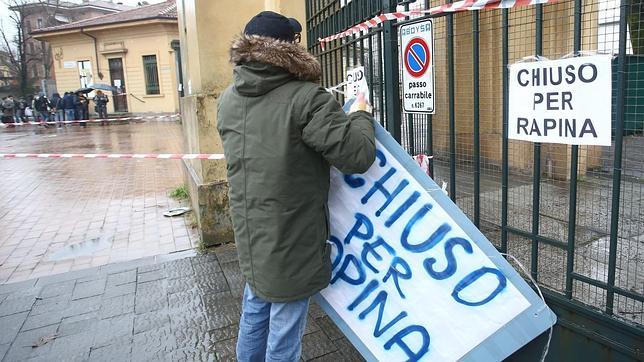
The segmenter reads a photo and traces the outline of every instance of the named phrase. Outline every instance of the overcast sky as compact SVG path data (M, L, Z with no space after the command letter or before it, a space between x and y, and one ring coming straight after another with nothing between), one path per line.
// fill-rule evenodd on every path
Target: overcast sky
M0 19L2 23L2 28L6 29L10 28L13 29L11 20L9 19L10 11L7 5L7 0L0 0ZM120 1L126 4L134 6L141 0L113 0L116 2ZM150 4L162 2L165 0L147 0ZM71 2L80 3L82 0L65 0ZM33 0L35 3L39 0ZM28 1L32 1L32 0L28 0Z

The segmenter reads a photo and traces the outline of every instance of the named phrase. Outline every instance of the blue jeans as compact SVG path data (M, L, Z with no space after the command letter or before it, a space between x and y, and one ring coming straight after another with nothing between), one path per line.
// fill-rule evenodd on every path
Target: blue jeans
M47 111L40 111L39 114L39 118L41 122L49 122L49 112Z
M55 116L56 122L62 122L66 119L65 118L64 110L56 110Z
M65 120L68 121L73 121L75 120L75 116L74 109L66 109L64 110L65 114Z
M245 286L243 300L242 313L236 350L237 354L237 360L241 362L272 361L299 361L301 353L301 341L305 328L309 302L309 298L285 303L271 303L263 300L253 294L248 285Z

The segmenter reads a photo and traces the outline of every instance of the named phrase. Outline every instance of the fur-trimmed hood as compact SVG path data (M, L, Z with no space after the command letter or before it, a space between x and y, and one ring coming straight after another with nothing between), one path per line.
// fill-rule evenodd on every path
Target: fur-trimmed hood
M299 80L312 81L317 81L321 75L321 67L317 59L298 44L286 42L267 37L241 34L238 38L233 41L230 51L230 61L236 65L247 63L261 63L281 68L293 75Z

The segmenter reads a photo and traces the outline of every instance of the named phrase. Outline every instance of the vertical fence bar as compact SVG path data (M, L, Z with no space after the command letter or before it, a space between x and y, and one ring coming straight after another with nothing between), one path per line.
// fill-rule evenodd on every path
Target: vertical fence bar
M427 134L426 147L427 147L426 152L429 156L433 157L433 153L432 126L433 114L427 114L426 119ZM434 159L430 157L429 162L429 169L430 175L433 180L434 176ZM427 9L430 7L430 0L424 0L424 8Z
M480 137L479 82L479 41L480 37L479 18L479 10L472 10L472 34L473 38L472 47L473 57L472 61L473 69L473 139L474 177L474 210L473 221L477 229L480 225Z
M571 150L570 176L569 195L569 208L568 212L569 216L568 224L567 247L566 277L565 294L567 299L572 299L572 273L574 269L575 238L576 224L577 198L578 145L572 145ZM575 0L574 5L574 37L573 41L574 51L576 56L581 49L582 5L581 0Z
M379 96L380 123L382 127L386 126L385 120L384 89L384 80L383 82L384 74L384 67L383 60L384 56L383 51L383 34L382 32L378 34L378 74Z
M450 174L449 195L451 200L455 202L456 200L456 152L455 119L455 107L454 62L454 50L453 15L449 14L447 17L447 40L448 62L448 87L449 109L449 136Z
M532 237L531 260L531 274L534 279L537 280L538 268L538 242L537 237L539 233L540 190L541 174L541 143L534 143L533 176L532 221ZM538 4L535 9L536 13L535 22L535 55L542 55L543 23L543 4Z
M503 8L502 13L502 70L503 78L502 82L503 98L503 114L502 137L502 195L501 234L501 252L507 253L508 237L507 222L508 224L508 190L509 168L508 151L509 147L508 132L509 92L508 82L509 74L508 66L509 60L509 11Z
M349 19L349 23L345 29L349 27L353 24L357 22L357 6L357 2L353 1L347 5L350 6ZM357 62L358 60L358 53L357 55L358 48L358 44L356 40L353 44L353 60L352 67L358 66ZM356 35L350 35L350 41L354 41L356 37L360 37L361 34Z
M386 21L383 26L384 35L384 76L386 89L390 91L386 95L386 126L387 130L398 143L401 143L401 121L399 89L399 78L398 55L397 57L398 47L397 28L392 21ZM392 12L396 10L397 0L383 0L383 11Z
M368 36L369 59L368 79L369 83L369 100L371 105L375 108L374 99L375 90L374 89L374 63L373 40L373 35Z
M311 18L311 1L313 0L306 0L305 5L305 20L307 23L306 39L303 40L306 41L306 45L309 51L310 52L314 51L313 50L311 45L313 44L313 33L317 27L313 27L309 25L313 22L308 22Z
M415 154L415 152L414 127L413 118L413 114L409 113L406 114L407 122L407 128L408 148L408 152L411 156ZM405 11L409 11L409 3L405 3L404 7Z
M410 155L414 155L415 153L415 145L414 134L413 125L414 127L413 119L413 115L411 114L407 114L407 119L408 147L408 151Z
M627 29L627 18L629 15L629 0L621 0L620 9L619 38L619 48L617 70L616 117L615 142L612 188L611 225L610 229L609 260L607 284L608 284L606 299L606 313L610 315L613 314L614 300L614 291L616 268L617 240L618 235L621 182L622 153L624 126L626 74L626 51Z

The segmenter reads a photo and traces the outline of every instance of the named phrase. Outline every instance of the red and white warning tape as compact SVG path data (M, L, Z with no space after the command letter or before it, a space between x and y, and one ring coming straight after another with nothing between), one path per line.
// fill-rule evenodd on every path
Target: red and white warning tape
M342 32L322 38L318 39L323 50L328 42L363 32L367 32L371 28L376 27L380 24L386 21L399 20L403 20L407 17L431 14L435 14L464 11L469 10L496 9L510 8L549 3L552 3L558 0L464 0L435 7L429 9L421 9L381 14L349 28Z
M31 158L64 158L87 159L172 159L203 160L220 160L224 159L224 154L62 154L30 153L0 153L0 159Z
M36 122L8 123L4 123L0 124L0 126L19 126L42 125L70 124L87 123L95 123L123 121L134 120L147 120L156 119L160 121L171 121L175 119L180 118L181 114L174 114L170 115L143 116L129 117L114 118L100 119L77 120L71 121L62 121L58 122L54 121L42 122Z

